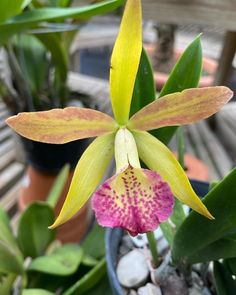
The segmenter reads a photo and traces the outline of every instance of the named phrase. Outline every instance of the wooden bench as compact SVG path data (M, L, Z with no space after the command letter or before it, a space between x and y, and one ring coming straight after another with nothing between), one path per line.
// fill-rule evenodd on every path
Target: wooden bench
M234 165L236 165L236 104L235 102L231 102L224 106L221 111L217 114L216 121L216 130L219 135L222 139L222 142L232 159L233 159Z
M12 217L17 211L16 201L17 199L17 194L21 183L24 170L24 164L17 162L17 155L16 142L14 138L14 134L8 126L6 125L5 120L9 115L9 114L4 104L0 101L0 206L6 209Z

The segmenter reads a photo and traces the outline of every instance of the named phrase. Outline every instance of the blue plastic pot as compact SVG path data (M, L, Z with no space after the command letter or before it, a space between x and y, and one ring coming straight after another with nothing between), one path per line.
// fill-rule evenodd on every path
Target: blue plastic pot
M116 274L117 258L118 252L118 248L120 244L123 233L123 229L107 229L106 233L105 242L106 250L107 270L111 288L114 295L125 295L125 294L122 287L119 282ZM191 180L191 183L193 188L199 197L204 197L207 193L209 189L209 183L195 180Z

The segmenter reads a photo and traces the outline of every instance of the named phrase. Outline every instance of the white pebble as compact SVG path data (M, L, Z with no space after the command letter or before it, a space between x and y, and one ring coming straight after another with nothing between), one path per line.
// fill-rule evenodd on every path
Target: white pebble
M119 262L118 261L117 272L118 279L121 285L128 288L135 288L140 286L144 284L148 278L149 272L148 266L145 257L141 252L140 250L135 249L130 252L121 258Z

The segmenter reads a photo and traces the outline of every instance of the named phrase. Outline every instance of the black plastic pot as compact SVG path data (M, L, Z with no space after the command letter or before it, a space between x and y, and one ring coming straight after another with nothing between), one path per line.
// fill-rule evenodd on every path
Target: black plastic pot
M106 252L107 270L111 288L113 292L114 295L125 295L125 294L122 287L119 282L117 277L116 272L118 250L121 240L123 234L123 230L118 228L114 229L106 229L105 244L106 248ZM204 197L207 193L209 189L209 183L195 180L191 180L191 183L193 188L199 197Z
M28 164L32 165L36 170L43 172L47 172L52 174L56 173L67 163L69 163L71 168L74 169L79 159L88 145L90 140L84 139L71 142L64 144L56 145L58 144L50 144L38 142L22 138L23 145L25 149Z

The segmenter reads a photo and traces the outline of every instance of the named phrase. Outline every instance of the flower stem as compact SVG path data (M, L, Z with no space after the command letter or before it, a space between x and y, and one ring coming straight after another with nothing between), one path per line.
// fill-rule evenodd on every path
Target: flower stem
M157 249L157 242L156 240L153 232L150 232L146 234L148 241L149 247L151 252L152 258L153 267L156 268L159 264L159 257Z

